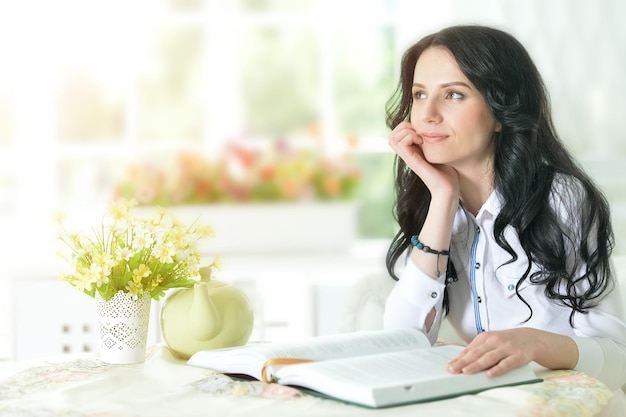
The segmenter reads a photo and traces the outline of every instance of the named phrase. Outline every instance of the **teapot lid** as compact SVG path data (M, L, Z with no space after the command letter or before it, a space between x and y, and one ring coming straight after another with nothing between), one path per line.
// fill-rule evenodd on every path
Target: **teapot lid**
M210 266L199 267L199 271L200 277L202 282L209 282L211 281L211 277L212 269Z

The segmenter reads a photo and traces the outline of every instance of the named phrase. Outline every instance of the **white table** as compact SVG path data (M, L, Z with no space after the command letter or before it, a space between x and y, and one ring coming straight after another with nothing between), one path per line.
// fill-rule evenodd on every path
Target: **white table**
M235 380L209 370L186 365L185 361L175 358L164 344L149 346L146 362L134 365L109 365L100 361L97 354L68 355L18 362L0 363L0 415L85 417L89 416L128 417L263 416L281 417L332 416L430 416L453 417L461 416L506 417L566 416L571 417L604 416L613 393L603 384L594 379L572 371L542 371L538 374L545 381L534 384L493 389L478 394L425 403L375 410L306 395L292 388L252 381Z

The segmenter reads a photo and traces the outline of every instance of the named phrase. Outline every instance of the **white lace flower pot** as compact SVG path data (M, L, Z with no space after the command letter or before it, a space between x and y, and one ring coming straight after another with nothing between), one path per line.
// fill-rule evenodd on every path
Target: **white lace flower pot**
M124 364L143 363L145 358L151 302L149 294L134 300L131 294L119 290L110 300L106 301L96 292L97 315L100 333L100 357L102 361L113 364Z

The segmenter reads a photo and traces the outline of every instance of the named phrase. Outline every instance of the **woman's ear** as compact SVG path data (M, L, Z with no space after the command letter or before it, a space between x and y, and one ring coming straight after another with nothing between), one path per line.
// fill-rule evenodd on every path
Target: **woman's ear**
M502 126L500 122L496 122L495 132L500 132L502 128Z

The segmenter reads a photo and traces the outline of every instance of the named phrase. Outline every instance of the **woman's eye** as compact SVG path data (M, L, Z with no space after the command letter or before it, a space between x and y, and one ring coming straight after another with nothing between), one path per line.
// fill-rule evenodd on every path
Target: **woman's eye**
M449 91L447 95L448 98L457 100L462 99L465 97L463 94L455 91Z
M416 100L420 100L426 98L426 96L425 92L421 91L417 91L413 93L413 99Z

